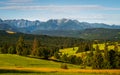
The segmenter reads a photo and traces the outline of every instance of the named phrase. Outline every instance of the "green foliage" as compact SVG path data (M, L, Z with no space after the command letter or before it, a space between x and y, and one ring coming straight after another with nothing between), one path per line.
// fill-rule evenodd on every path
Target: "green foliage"
M94 56L93 51L89 51L91 52L86 55L85 64L88 66L92 66L93 63L94 65L93 60L93 54Z
M61 58L62 61L64 62L68 62L68 58L67 54L63 54Z
M89 50L94 49L92 47L92 43L90 42L81 42L79 45L79 47L76 53L84 52L87 51L91 51Z
M56 52L55 51L54 56L56 59L60 59L60 56L58 52Z
M8 49L8 53L11 54L16 54L16 51L14 47L12 46L11 45Z
M72 64L76 64L76 60L77 62L76 57L75 55L72 55L68 57L68 62Z
M78 65L82 64L82 62L83 62L81 57L76 57L75 60L76 61L75 64Z
M70 64L74 64L78 65L82 64L82 60L81 57L78 57L74 55L72 55L68 57L68 61Z
M35 38L34 37L33 45L31 53L31 55L36 56L38 55L38 51L39 45L38 40Z
M62 69L68 69L68 67L66 63L62 63L61 66Z
M93 69L102 69L103 67L103 57L99 49L99 48L98 44L96 47L96 51L93 57L93 64L92 65Z
M22 36L20 36L16 45L16 51L18 55L23 55L23 53L24 55L23 50L25 50L25 44L24 40Z
M109 52L109 60L111 67L112 68L116 68L120 69L120 61L119 63L120 59L120 54L118 53L115 52L117 51L111 50Z
M8 47L9 47L7 43L3 43L1 49L0 48L1 52L1 53L5 54L8 53Z
M41 47L39 48L37 54L38 52L38 56L43 57L41 58L48 59L50 56L50 49L45 47Z

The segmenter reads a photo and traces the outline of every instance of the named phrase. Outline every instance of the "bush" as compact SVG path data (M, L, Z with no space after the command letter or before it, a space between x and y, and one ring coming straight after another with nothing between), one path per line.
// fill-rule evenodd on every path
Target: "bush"
M64 69L68 69L68 67L66 63L62 63L64 64L61 64L61 68Z

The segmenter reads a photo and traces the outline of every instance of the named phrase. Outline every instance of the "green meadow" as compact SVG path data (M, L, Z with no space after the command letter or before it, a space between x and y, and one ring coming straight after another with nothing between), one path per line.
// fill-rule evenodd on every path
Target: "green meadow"
M34 68L38 67L42 67L46 68L44 67L51 68L60 68L61 63L59 62L55 62L51 60L46 60L33 58L21 56L13 54L14 55L10 54L0 54L0 67L22 67L20 68L25 67L36 67ZM71 68L78 68L80 67L75 65L69 64L68 63L68 67Z

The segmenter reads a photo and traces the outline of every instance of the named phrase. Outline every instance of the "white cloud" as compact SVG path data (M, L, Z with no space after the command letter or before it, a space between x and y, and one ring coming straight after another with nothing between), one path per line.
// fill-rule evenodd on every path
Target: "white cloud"
M15 3L21 3L32 2L34 0L8 0L8 2Z
M59 11L63 11L72 10L76 11L83 10L120 10L120 8L115 8L107 7L96 5L73 5L59 6L50 5L44 6L40 6L36 5L38 6L6 6L0 7L0 9L4 9L8 10L6 9L19 10L48 10ZM27 2L28 0L25 1ZM17 0L13 0L15 1Z
M6 6L10 6L19 5L32 4L33 2L33 0L8 0L6 1L0 1L0 4Z

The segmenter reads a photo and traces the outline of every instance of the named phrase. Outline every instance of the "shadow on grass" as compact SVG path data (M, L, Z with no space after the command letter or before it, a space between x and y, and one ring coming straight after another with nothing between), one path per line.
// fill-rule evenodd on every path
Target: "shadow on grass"
M63 61L55 59L47 59L39 57L33 56L27 56L27 57L36 59L40 59L45 60L57 62L62 62L63 64Z
M19 70L7 69L0 69L0 73L38 73L38 72L34 72L30 71ZM39 72L40 73L45 73L43 72Z

